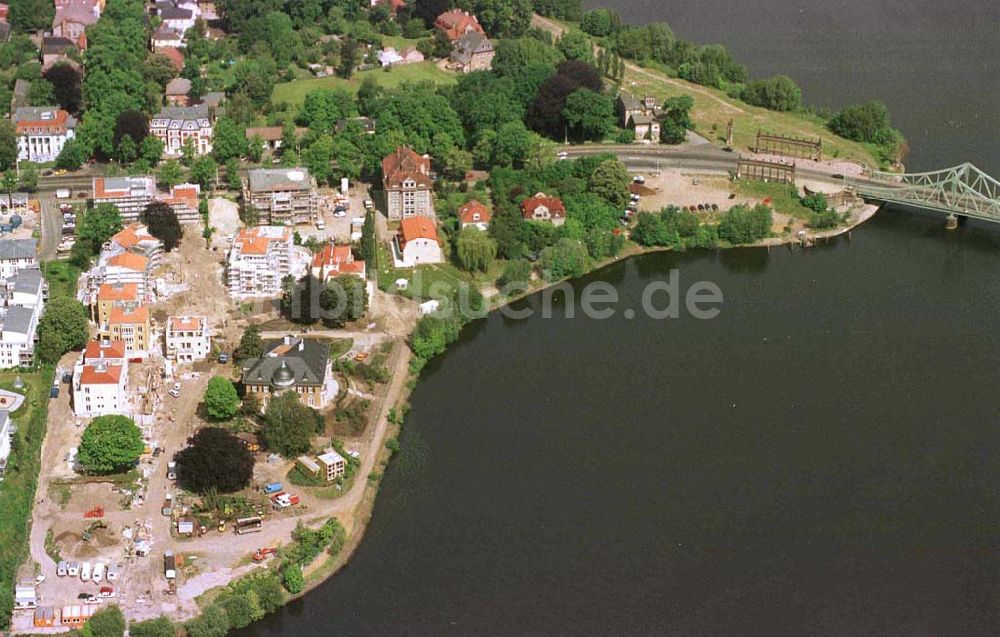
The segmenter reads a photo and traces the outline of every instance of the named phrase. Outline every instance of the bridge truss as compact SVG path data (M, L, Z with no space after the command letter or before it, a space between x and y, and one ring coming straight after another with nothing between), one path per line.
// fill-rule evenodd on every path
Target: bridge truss
M875 171L861 178L846 178L846 183L859 195L865 198L913 206L941 212L950 215L961 215L1000 223L1000 182L980 170L970 163L965 163L958 166L933 172L902 174Z

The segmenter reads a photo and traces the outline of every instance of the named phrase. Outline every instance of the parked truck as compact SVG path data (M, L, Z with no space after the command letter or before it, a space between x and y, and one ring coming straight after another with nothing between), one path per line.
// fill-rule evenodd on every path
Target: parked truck
M174 554L171 550L164 553L164 576L168 581L172 581L176 579L176 559Z

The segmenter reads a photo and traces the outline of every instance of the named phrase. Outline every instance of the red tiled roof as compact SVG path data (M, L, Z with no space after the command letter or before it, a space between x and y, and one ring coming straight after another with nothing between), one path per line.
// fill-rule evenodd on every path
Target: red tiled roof
M363 261L355 261L349 245L336 245L329 243L324 246L322 250L314 256L312 268L327 268L337 273L352 274L364 273L365 265Z
M128 310L120 306L112 307L109 319L109 324L128 324L147 323L149 319L148 310L147 306L138 306L131 310Z
M433 240L440 243L435 224L429 217L417 215L402 220L400 233L404 244L413 240L423 238Z
M430 187L430 161L429 157L419 155L411 147L402 146L382 160L382 170L385 188L400 188L404 181L411 180L418 186Z
M107 260L109 265L122 267L136 271L145 270L148 260L145 256L133 253L121 253Z
M180 317L170 317L170 327L172 331L200 331L204 325L204 318L200 317Z
M112 240L124 249L130 249L141 242L154 240L156 239L146 232L146 227L138 223L132 223L113 236Z
M438 16L435 21L435 27L445 33L449 40L454 41L460 38L470 31L476 31L484 35L486 35L480 24L475 16L459 9L453 9Z
M558 197L550 197L541 192L523 201L521 205L524 219L533 219L535 210L540 206L544 206L548 209L552 218L561 218L565 217L565 208L563 202Z
M123 368L121 365L84 365L81 375L81 384L87 385L96 384L119 384Z
M183 70L185 60L182 52L177 47L156 47L155 53L163 55L170 59L170 60L177 71Z
M458 215L460 221L463 225L477 223L489 223L491 219L491 213L484 204L477 200L472 200L467 203L459 210Z
M121 359L125 357L126 353L126 347L124 342L119 340L102 341L92 340L87 343L84 355L84 360L88 362L97 359Z
M235 240L241 246L240 253L250 255L266 255L272 241L287 241L291 230L286 228L283 236L279 239L272 239L266 236L262 236L258 233L256 228L247 228L240 231Z
M117 285L110 283L103 283L99 289L97 297L98 301L134 301L138 299L138 285L135 283L126 283L121 285Z
M55 109L53 119L25 120L16 121L16 130L18 134L23 134L28 132L37 133L43 132L54 134L64 134L67 130L67 124L69 119L69 115L65 110L59 109Z

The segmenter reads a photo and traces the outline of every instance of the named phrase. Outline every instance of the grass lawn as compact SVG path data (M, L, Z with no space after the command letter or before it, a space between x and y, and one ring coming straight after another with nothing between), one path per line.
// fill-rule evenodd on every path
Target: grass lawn
M808 221L812 220L814 212L801 204L798 195L790 185L784 184L740 180L733 184L736 191L742 195L762 200L770 197L772 207L775 211Z
M431 265L422 265L415 268L397 269L391 271L390 284L394 286L395 279L405 279L409 282L407 288L408 295L418 300L451 298L455 296L455 290L463 283L474 284L470 277L451 264L435 264Z
M824 159L837 158L858 160L872 166L878 163L866 145L837 137L825 128L823 121L815 116L803 113L781 113L749 105L728 96L720 90L693 84L677 78L670 78L658 71L650 69L638 69L629 64L622 87L640 97L647 94L655 96L661 102L667 98L687 94L693 97L694 105L691 114L696 127L696 132L716 143L724 143L729 119L733 119L734 129L733 148L738 151L745 151L754 146L758 129L770 133L809 138L822 138Z
M0 387L13 391L13 381L19 374L25 384L24 393L27 401L11 416L17 427L4 479L0 487L0 545L3 549L0 553L0 629L7 628L13 606L13 592L17 568L28 555L28 542L31 523L31 513L38 479L41 446L45 434L49 388L52 382L52 370L37 372L16 372L11 370L0 372Z
M77 281L80 274L79 269L67 261L50 261L43 264L43 270L46 279L49 285L49 295L50 299L62 297L68 297L75 298Z
M276 84L272 99L275 104L285 102L293 106L301 105L307 93L315 89L326 88L346 87L355 93L365 77L374 77L382 87L394 87L404 82L413 82L430 81L443 84L454 84L457 80L458 75L441 70L431 61L392 67L388 71L377 69L356 73L348 80L334 76L296 80L291 82Z

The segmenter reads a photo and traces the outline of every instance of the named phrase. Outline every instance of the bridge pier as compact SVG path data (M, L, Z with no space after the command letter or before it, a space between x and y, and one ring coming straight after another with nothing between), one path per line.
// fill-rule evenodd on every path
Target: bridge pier
M946 220L946 230L953 230L957 229L958 225L958 217L953 214L949 214Z

